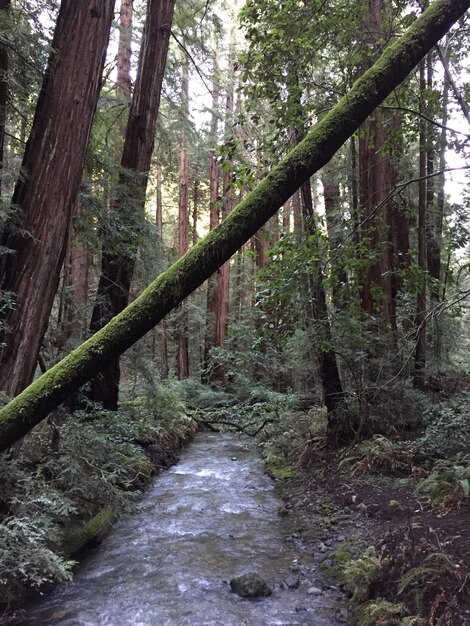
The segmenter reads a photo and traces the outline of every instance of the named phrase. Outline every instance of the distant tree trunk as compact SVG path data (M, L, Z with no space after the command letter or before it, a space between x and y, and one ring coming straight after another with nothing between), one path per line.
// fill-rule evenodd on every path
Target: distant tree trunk
M112 209L118 216L126 236L120 235L117 241L107 232L103 242L101 275L89 330L96 332L127 306L137 253L138 241L144 218L145 195L154 143L155 130L168 47L175 0L149 0L143 36L136 81L127 124L118 185L112 195ZM117 408L120 376L119 361L115 360L108 365L97 379L91 382L89 396L91 400L102 403L105 408L112 410Z
M134 0L121 0L120 9L120 30L118 46L116 90L117 94L123 98L125 103L130 99L132 90L131 68L132 50L131 44L132 40L133 1ZM121 123L121 134L125 139L126 129L126 122Z
M98 97L114 6L114 0L84 0L80 2L62 1L52 44L52 50L36 109L32 128L23 159L22 170L26 174L17 181L12 201L20 210L18 222L6 224L1 244L14 252L3 257L0 270L1 288L15 294L16 307L10 313L7 320L10 330L3 339L5 344L0 357L0 389L11 395L16 394L30 382L33 376L41 343L46 329L64 258L72 210L76 202L92 120Z
M8 94L8 81L9 63L7 46L2 42L0 42L0 197L2 193L3 180L5 133L7 100ZM0 25L4 31L8 31L7 27L9 19L10 5L10 0L0 0Z
M186 127L184 125L181 134L180 157L179 207L178 214L178 254L181 258L188 250L189 201L189 169L188 140ZM188 330L188 314L186 305L184 302L180 307L178 321L177 341L178 345L177 372L179 380L187 378L189 373ZM185 57L182 67L182 103L183 125L188 123L189 119L189 70L187 57Z
M469 0L436 0L407 30L405 34L391 44L369 71L358 79L350 90L282 161L275 166L264 180L242 200L226 220L202 239L169 269L158 277L137 299L107 325L61 361L0 410L0 451L5 450L28 432L74 391L101 370L106 363L120 355L142 337L210 276L259 230L303 183L328 162L365 120L406 77L420 60L465 12L469 6Z
M431 290L431 298L439 300L441 291L440 282L442 278L441 273L442 234L445 203L445 174L443 171L446 166L447 132L449 95L449 81L445 78L444 80L441 103L441 122L442 126L438 143L439 148L438 153L439 157L438 168L441 172L437 180L436 210L428 216L427 264L428 271L431 278L435 280L438 287ZM447 58L448 53L446 48L444 55Z
M220 269L218 297L216 313L216 345L220 347L224 346L227 334L230 286L230 263L226 262ZM234 205L233 172L232 158L230 157L225 165L222 184L223 188L222 211L222 220L225 220L232 210ZM234 108L234 57L233 44L231 44L229 63L228 77L229 83L226 98L225 113L226 137L230 136L233 118ZM225 374L219 369L217 376L219 378L223 378Z
M396 303L392 289L392 270L391 225L390 220L392 208L386 198L396 182L396 172L388 156L383 155L383 147L387 138L383 120L377 115L369 120L359 141L360 195L362 232L361 239L368 242L367 247L371 254L375 254L377 260L370 262L362 283L361 297L364 310L372 316L381 315L384 329L396 330Z
M291 229L291 216L292 212L291 207L291 203L288 202L283 205L282 210L282 233L286 234L290 233Z
M86 307L88 299L89 273L89 267L91 262L89 249L83 240L83 234L77 228L77 222L83 209L80 199L78 199L76 212L72 220L63 271L64 296L63 301L63 314L60 332L63 348L70 339L76 340L84 336L87 324L86 315Z
M324 400L328 416L328 430L327 437L330 443L340 443L351 440L354 436L353 425L344 419L345 411L344 395L336 355L332 346L332 336L325 293L323 272L320 262L316 262L306 278L306 288L310 294L311 306L311 315L307 323L313 326L316 333L316 343L321 349L314 348L312 352L317 358ZM300 197L296 202L300 202L303 225L303 235L300 239L317 236L317 229L312 195L311 178L307 178L300 187ZM291 88L289 92L289 98L297 128L303 128L302 124L306 120L301 100L301 95L298 78L294 70L291 76ZM296 140L301 141L306 134L305 130L295 130Z
M218 125L218 116L219 100L220 96L218 83L219 79L219 71L217 53L215 50L213 60L212 104L212 110L210 132L210 139L212 146L209 155L209 227L211 231L219 224L219 171L216 152ZM211 377L210 368L210 351L216 344L216 322L220 269L214 275L209 278L207 285L206 330L204 345L204 365L202 378L204 382L209 382Z
M163 251L163 205L162 182L162 166L157 163L156 170L156 234L157 238L156 243L157 254L162 257ZM164 319L156 330L159 347L160 369L160 376L162 380L166 380L169 374L168 355L168 349L166 333L166 325Z
M191 237L192 241L192 245L196 244L198 240L198 236L197 227L199 216L199 201L200 197L199 182L198 180L194 180L193 185L193 197L192 220L192 235Z
M351 210L353 230L353 241L356 246L360 242L360 221L359 200L358 179L357 156L357 152L356 137L353 135L350 140L351 169L350 174L350 180Z
M419 124L419 178L418 189L419 193L418 202L418 264L423 273L422 280L417 297L416 322L416 339L414 384L419 388L425 388L426 346L426 278L425 274L427 270L426 237L426 225L427 191L426 187L427 161L426 121L421 117ZM425 99L426 79L425 60L420 62L420 109L422 113L426 113Z
M302 207L300 190L296 190L291 199L292 205L292 209L294 220L294 231L296 242L299 243L303 240L302 210Z
M159 253L162 253L163 243L163 207L162 184L162 168L161 164L157 164L156 169L156 232L157 240L156 242Z
M328 418L327 438L330 444L336 445L351 441L356 434L355 425L352 419L346 420L346 407L343 388L336 357L332 344L332 336L325 291L323 271L318 261L309 277L308 286L310 291L312 303L312 317L317 335L316 344L322 347L315 350L318 361L322 390ZM313 204L311 198L310 179L302 185L302 194L304 210L304 223L307 236L315 236L317 232L313 212Z
M344 306L344 302L341 296L342 290L346 284L347 280L347 275L342 260L343 256L341 250L344 240L341 228L340 199L340 187L335 175L335 169L330 164L322 169L321 176L323 188L325 211L329 245L330 265L333 279L332 296L333 303L336 309L340 309Z
M442 263L441 259L442 251L442 236L445 206L445 177L447 140L447 132L446 127L448 120L449 88L449 84L447 80L444 83L442 99L442 125L439 149L439 169L442 173L438 179L437 202L437 208L436 217L433 234L436 242L434 249L436 253L434 257L429 259L428 270L432 278L441 281L441 287L439 291L439 298L442 302L444 288L442 284L443 280ZM437 353L438 359L440 355L440 334L438 329L437 338L438 342Z

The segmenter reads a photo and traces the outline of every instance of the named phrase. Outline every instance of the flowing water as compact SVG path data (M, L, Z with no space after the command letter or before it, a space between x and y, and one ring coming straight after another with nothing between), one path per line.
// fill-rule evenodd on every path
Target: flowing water
M244 436L202 433L183 451L179 462L157 478L140 502L136 515L120 521L104 541L80 566L72 583L55 591L28 611L22 625L101 626L295 626L299 625L332 626L338 623L333 619L335 598L333 593L315 594L311 590L312 581L305 580L297 589L289 589L284 582L292 573L290 568L305 557L292 541L285 541L290 532L286 521L277 514L280 502L274 494L272 481L263 473L263 465L253 440ZM247 572L258 572L274 590L271 597L253 600L242 599L231 591L227 580Z

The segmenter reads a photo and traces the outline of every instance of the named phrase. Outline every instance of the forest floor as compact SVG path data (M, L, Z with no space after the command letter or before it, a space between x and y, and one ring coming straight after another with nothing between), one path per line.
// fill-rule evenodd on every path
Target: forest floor
M351 599L351 620L365 626L470 625L470 509L468 497L433 509L429 507L429 498L418 497L412 480L376 473L359 474L338 468L346 454L318 450L307 470L300 470L295 477L278 481L278 490L286 505L285 515L290 516L293 534L301 540L327 581L337 584Z

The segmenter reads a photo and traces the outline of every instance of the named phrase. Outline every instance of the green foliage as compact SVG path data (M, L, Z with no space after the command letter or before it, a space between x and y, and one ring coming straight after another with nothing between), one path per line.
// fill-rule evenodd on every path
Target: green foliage
M0 604L7 605L24 596L29 588L39 588L46 583L55 582L62 582L70 579L73 562L63 557L56 549L60 542L63 523L78 511L70 498L54 486L47 483L38 472L31 473L19 461L8 461L3 455L0 461L0 483L2 484L1 509L5 510L8 506L8 514L0 518Z
M369 546L362 554L359 558L349 561L345 566L343 572L344 579L348 581L348 587L352 589L353 593L352 598L354 602L361 602L367 599L369 595L369 590L371 583L378 579L381 573L382 563L381 557L377 554L374 546Z
M418 486L418 492L429 497L431 506L435 507L439 507L442 512L461 506L470 496L470 455L460 457L458 455L455 461L443 459L438 460L434 465L430 473Z
M377 435L370 439L358 444L348 451L339 464L340 469L346 467L352 468L352 472L361 474L368 473L380 473L393 474L406 472L409 473L412 463L412 454L410 448L401 442L395 442L381 435Z
M443 402L427 408L426 415L426 427L424 433L414 442L415 452L418 456L426 458L451 458L459 453L466 453L469 449L470 443L470 393L466 392L447 402Z
M394 604L382 598L377 598L367 602L359 608L356 614L358 626L410 626L414 624L418 626L418 621L409 621L416 618L404 618L407 612L406 607L402 604Z
M50 519L38 516L28 517L15 517L5 518L0 524L0 595L2 599L1 603L8 605L25 594L28 588L34 588L38 589L47 583L58 582L64 582L71 579L71 569L74 563L62 557L51 549L50 538L51 529L55 530Z

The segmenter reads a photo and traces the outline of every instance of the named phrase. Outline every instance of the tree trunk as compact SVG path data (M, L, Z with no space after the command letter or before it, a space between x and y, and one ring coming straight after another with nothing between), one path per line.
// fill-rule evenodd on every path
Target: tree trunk
M127 306L137 252L138 240L144 217L145 196L154 142L155 131L175 0L149 0L136 81L127 124L118 185L113 194L112 209L118 213L124 235L117 240L103 241L102 266L95 304L89 329L96 332ZM120 375L118 359L106 365L99 378L91 382L89 394L91 400L102 403L104 407L112 410L117 408Z
M418 388L425 389L426 343L426 278L427 264L426 241L426 226L427 182L426 178L427 166L426 121L420 117L419 144L419 179L418 188L419 192L418 203L418 265L422 272L421 284L417 297L416 322L416 340L414 383ZM424 59L420 64L420 109L422 113L426 114L425 97L426 84L425 65Z
M228 325L229 297L230 293L230 263L228 261L220 267L218 298L216 308L216 346L223 347L226 340ZM225 112L225 116L226 137L230 138L231 129L233 121L234 105L234 56L233 43L230 44L228 77L229 83L226 97ZM222 184L223 188L222 213L222 220L226 219L233 209L234 203L233 174L233 165L232 158L230 157L225 165ZM219 368L217 374L217 378L222 379L226 374Z
M303 239L302 209L301 197L300 190L296 190L291 199L293 216L294 216L294 230L295 238L297 243L301 243Z
M126 104L130 98L132 89L131 70L132 49L131 45L132 37L133 0L121 0L120 11L120 30L118 46L117 63L117 70L116 91ZM121 126L121 134L125 139L126 127L125 121Z
M449 94L449 83L447 79L444 79L443 89L441 102L442 104L441 122L442 126L438 142L439 150L438 149L439 158L438 169L442 172L437 179L436 209L435 213L428 216L428 228L427 257L428 269L430 277L435 280L439 288L431 292L438 300L440 296L441 266L441 258L442 234L445 203L445 174L443 170L446 168L447 133ZM448 54L446 50L445 58Z
M343 234L341 230L340 197L340 187L335 175L335 168L330 164L322 169L321 176L323 188L325 211L329 245L330 265L333 279L332 298L333 304L336 309L341 309L344 305L344 300L341 296L342 290L346 284L347 280L347 276L342 259L342 254L341 249L344 242Z
M218 82L219 76L217 50L214 52L213 63L212 102L212 111L210 131L210 139L212 146L209 155L209 227L211 231L219 224L219 171L216 152L218 126L219 90ZM216 344L216 322L218 295L220 271L218 271L208 279L207 288L206 331L204 345L204 364L202 380L208 383L211 377L210 368L210 351Z
M394 277L394 265L395 253L393 246L394 217L398 210L388 196L397 183L397 169L388 149L384 149L390 141L390 129L397 128L397 119L395 114L388 112L385 120L383 112L376 112L372 118L366 123L359 141L359 195L361 208L362 240L366 243L369 256L375 255L375 259L370 261L362 281L361 297L364 310L371 316L381 315L383 332L396 331L396 283ZM386 6L384 0L365 0L366 10L366 36L370 39L369 44L376 48L382 45L384 38L388 38L390 34L383 31L386 20Z
M40 345L46 329L64 258L72 210L76 202L92 120L97 101L114 7L114 0L88 0L73 2L69 0L61 3L52 45L52 50L36 109L31 132L22 162L23 175L17 182L12 201L20 210L19 224L8 223L0 243L13 251L4 257L0 273L3 289L15 293L16 306L7 319L10 330L4 338L6 344L0 357L0 389L13 396L28 384L33 377Z
M107 325L38 379L0 411L0 451L6 449L28 432L62 401L103 368L110 359L115 359L158 323L168 313L201 284L257 231L304 182L329 161L336 152L385 98L399 85L421 59L463 14L470 7L470 0L437 0L412 25L402 36L386 49L378 61L356 81L352 88L307 135L303 141L286 156L254 190L245 197L227 219L202 239L188 253L162 274L130 305Z
M162 257L163 251L163 207L162 184L162 166L157 163L156 170L156 234L157 236L156 247L158 255ZM166 334L166 328L165 321L163 320L156 330L158 338L160 361L160 376L162 380L166 380L169 374L168 357L168 348Z
M60 333L64 348L70 339L75 341L84 336L87 324L86 315L86 308L88 297L90 254L88 247L83 240L83 235L77 228L76 223L82 209L80 197L77 202L77 210L72 220L63 271L63 282L65 287L62 326Z
M181 132L180 163L179 202L178 219L178 254L181 258L188 250L189 201L189 169L188 140L186 128L184 126ZM177 369L178 380L187 378L189 374L188 331L188 314L186 303L182 303L179 309L177 339L178 346ZM183 125L189 123L189 74L188 59L185 57L182 68L182 103Z
M0 198L2 193L2 187L3 171L5 131L6 119L6 112L8 92L8 81L9 63L7 46L2 42L0 42ZM10 0L0 0L0 25L3 32L8 32L8 27L10 8Z

